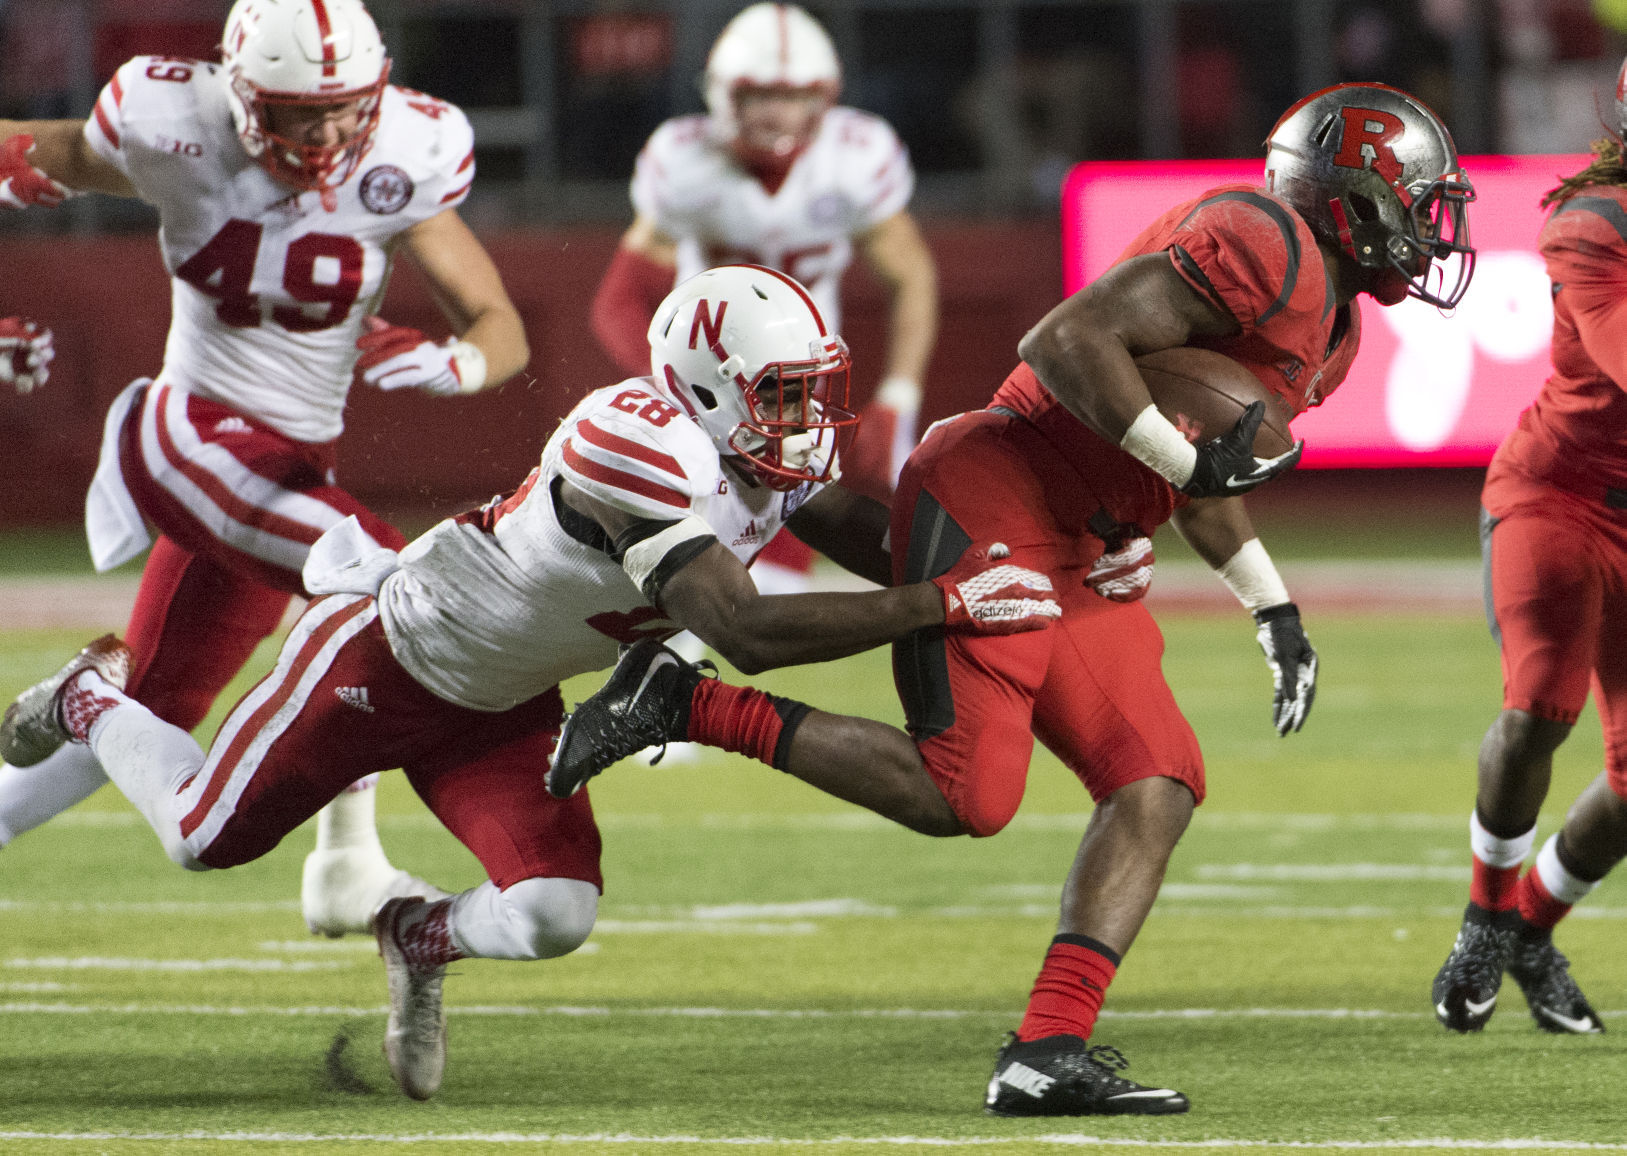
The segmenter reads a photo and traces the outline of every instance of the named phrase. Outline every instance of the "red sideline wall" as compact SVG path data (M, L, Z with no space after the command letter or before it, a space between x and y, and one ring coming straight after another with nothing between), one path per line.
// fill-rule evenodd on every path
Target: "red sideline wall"
M577 397L619 378L590 332L588 304L615 246L618 230L515 231L483 236L526 323L533 357L526 372L490 395L447 401L404 391L385 395L358 385L351 395L341 452L340 483L384 512L446 513L515 487L533 465L546 438ZM6 437L0 480L0 527L76 521L95 466L105 409L122 386L160 366L169 314L168 285L153 236L96 238L0 236L0 315L26 314L55 330L57 355L47 387L23 398L0 390L0 428ZM1017 340L1060 296L1060 239L1054 223L942 222L925 227L940 273L943 323L929 375L925 422L984 403L1015 362ZM855 356L855 390L861 402L871 395L884 368L886 297L865 271L854 270L846 284L843 330ZM447 331L414 269L399 264L382 315L439 336Z

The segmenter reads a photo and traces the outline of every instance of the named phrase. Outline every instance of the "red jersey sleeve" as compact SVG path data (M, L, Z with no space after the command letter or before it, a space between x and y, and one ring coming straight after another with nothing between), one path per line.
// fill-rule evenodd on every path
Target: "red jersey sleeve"
M1596 368L1620 388L1627 383L1627 209L1617 197L1579 195L1569 200L1551 217L1541 236L1541 249L1562 315L1568 312L1578 343ZM1559 366L1562 350L1555 350L1556 368L1570 369L1579 367Z
M1194 288L1229 311L1247 333L1261 327L1288 307L1302 277L1315 276L1326 279L1325 265L1316 256L1307 228L1281 202L1253 188L1220 189L1199 201L1168 235L1165 249L1178 272Z

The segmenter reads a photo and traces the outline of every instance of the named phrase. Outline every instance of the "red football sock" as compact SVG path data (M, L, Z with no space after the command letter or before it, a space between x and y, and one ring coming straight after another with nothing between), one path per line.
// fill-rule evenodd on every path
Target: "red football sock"
M1121 956L1105 945L1084 936L1063 934L1054 939L1032 990L1026 1014L1017 1032L1018 1040L1025 1041L1056 1035L1069 1034L1089 1039L1108 988L1115 975Z
M699 683L691 700L687 738L692 741L743 754L784 771L791 738L811 709L806 704L768 694L753 688L732 686L715 679L705 679Z
M1522 917L1528 925L1536 928L1550 930L1571 910L1572 905L1555 898L1544 884L1537 869L1534 865L1520 881L1517 890L1517 904Z
M1477 906L1496 912L1509 910L1516 905L1517 891L1521 869L1519 864L1507 867L1494 867L1487 864L1477 856L1472 859L1472 868L1470 901Z

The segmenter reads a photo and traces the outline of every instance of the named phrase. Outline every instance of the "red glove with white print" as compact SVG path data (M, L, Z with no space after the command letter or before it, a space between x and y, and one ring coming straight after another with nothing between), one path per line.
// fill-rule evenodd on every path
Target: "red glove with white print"
M1155 559L1151 539L1144 537L1136 537L1127 540L1118 550L1102 554L1093 565L1084 582L1103 597L1118 602L1133 602L1145 596L1152 579Z
M385 391L401 388L417 388L440 397L477 392L486 382L486 364L483 352L471 343L453 338L437 344L415 328L393 325L377 317L369 317L356 346L363 352L355 366L365 383Z
M52 331L40 328L36 323L17 317L0 318L0 385L11 383L19 394L26 394L47 381L49 375L48 366L54 355Z
M33 205L56 207L72 195L71 191L28 162L25 155L34 148L34 136L25 133L12 136L0 145L0 207L16 210Z
M1043 628L1062 615L1051 581L1045 574L1003 561L1011 556L1009 548L1001 542L968 548L950 571L931 580L943 594L946 628L989 634L1014 634Z

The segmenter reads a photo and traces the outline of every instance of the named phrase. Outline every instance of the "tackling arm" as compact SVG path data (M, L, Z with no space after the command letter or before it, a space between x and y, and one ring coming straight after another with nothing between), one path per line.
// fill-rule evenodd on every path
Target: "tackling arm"
M403 245L427 278L433 298L458 338L479 350L484 359L483 389L498 385L522 369L531 356L522 321L487 251L454 209L448 209L409 228L403 236Z
M891 557L884 545L889 525L889 512L881 502L833 484L826 487L796 511L787 524L797 537L847 570L880 586L891 585Z
M615 254L596 291L591 308L591 322L596 338L619 369L629 375L640 376L650 372L650 352L646 334L657 307L673 286L676 274L677 243L644 217L639 215L621 239Z
M93 191L122 196L136 196L136 190L119 170L94 152L84 136L84 121L77 120L18 121L0 120L0 148L13 137L21 135L31 136L35 144L26 154L24 161L67 189L77 191Z

